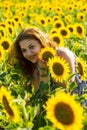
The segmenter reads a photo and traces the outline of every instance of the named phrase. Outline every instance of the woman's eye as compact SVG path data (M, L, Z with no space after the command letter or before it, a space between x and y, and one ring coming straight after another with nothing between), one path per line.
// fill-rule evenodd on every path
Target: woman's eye
M22 52L25 53L26 51L26 49L22 49Z
M30 49L32 49L36 46L30 46Z

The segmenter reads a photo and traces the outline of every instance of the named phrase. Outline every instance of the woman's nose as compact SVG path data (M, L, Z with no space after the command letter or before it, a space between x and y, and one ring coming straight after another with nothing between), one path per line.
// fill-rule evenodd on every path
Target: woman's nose
M32 53L32 51L31 50L27 50L26 55L26 56L30 56Z

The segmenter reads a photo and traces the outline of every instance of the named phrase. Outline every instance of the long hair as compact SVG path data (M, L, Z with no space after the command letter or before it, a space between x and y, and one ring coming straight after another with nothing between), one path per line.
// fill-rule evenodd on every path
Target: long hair
M25 74L28 74L32 76L34 70L36 66L36 63L33 63L24 58L23 53L22 55L21 49L19 45L20 41L24 40L25 39L34 39L38 40L42 47L44 47L49 46L54 48L55 49L57 45L57 43L53 42L51 38L49 38L49 36L45 33L38 29L34 28L25 28L27 29L23 29L19 35L17 37L10 52L13 53L14 53L14 57L17 59L19 64L22 69L23 71L24 69Z

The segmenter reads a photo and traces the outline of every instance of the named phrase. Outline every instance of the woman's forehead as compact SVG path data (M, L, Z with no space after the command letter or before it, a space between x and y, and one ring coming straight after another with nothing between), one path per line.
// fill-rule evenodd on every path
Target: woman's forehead
M21 46L19 47L25 48L31 45L36 44L41 44L37 41L39 40L33 39L25 39L21 41L20 41L19 45Z

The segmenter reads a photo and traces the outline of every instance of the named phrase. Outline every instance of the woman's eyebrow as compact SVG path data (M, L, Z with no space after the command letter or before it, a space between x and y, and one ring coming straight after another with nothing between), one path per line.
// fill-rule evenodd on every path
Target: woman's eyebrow
M29 48L35 45L34 44L34 43L31 42L27 47Z
M27 46L30 47L32 46L32 43L31 43Z
M30 43L27 47L27 48L32 46L32 43ZM22 48L20 49L24 49L26 48Z

